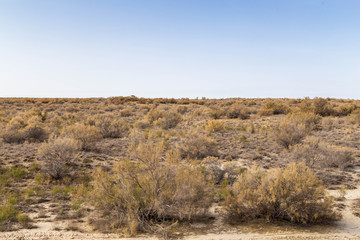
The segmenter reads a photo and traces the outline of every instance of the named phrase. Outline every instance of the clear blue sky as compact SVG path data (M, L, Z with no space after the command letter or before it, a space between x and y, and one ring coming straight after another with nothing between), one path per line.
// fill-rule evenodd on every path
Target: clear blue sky
M99 97L135 95L141 97L294 97L315 96L360 99L360 0L126 0L0 0L0 97Z

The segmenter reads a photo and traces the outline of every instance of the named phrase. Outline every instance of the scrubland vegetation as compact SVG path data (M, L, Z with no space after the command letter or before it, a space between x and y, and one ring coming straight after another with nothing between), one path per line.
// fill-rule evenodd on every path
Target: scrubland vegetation
M126 235L135 235L139 233L151 233L169 237L171 232L195 222L204 222L211 225L215 218L224 218L223 224L242 224L247 221L282 222L304 225L330 223L341 218L341 211L336 200L329 196L327 188L338 189L344 186L351 188L353 183L350 174L359 163L360 101L316 98L294 99L150 99L131 97L114 97L103 99L34 99L26 98L0 99L0 148L0 230L4 231L35 227L38 222L50 217L52 221L66 221L69 226L63 230L85 231L90 225L91 231L114 232ZM224 216L213 216L209 210L215 206L224 209Z

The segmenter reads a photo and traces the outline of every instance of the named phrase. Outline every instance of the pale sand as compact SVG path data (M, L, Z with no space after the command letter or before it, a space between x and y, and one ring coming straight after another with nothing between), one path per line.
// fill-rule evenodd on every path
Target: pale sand
M299 231L274 231L270 230L266 233L258 233L249 231L241 232L241 228L234 230L217 233L213 233L202 235L190 235L192 234L180 238L186 240L238 240L243 239L247 240L256 239L256 240L263 239L275 240L276 239L292 239L296 240L307 239L326 239L330 240L341 239L360 239L360 218L353 215L351 211L351 206L356 199L360 199L360 186L355 189L346 191L344 203L346 207L342 210L343 218L332 227L327 227L323 234L316 231L309 230ZM145 239L150 240L159 238L148 236L139 236L135 238L120 238L117 234L84 233L68 231L54 231L53 229L57 227L61 227L62 222L48 221L46 219L36 223L37 228L32 229L28 229L12 232L4 232L0 233L0 240L6 240L14 239L18 240L23 239L29 240L52 239L56 240L73 239L79 240L82 239L94 239L98 240L105 239L109 240L120 239L128 240L132 239L137 240ZM334 190L328 192L334 196L339 196L339 191ZM53 216L49 216L49 220L53 219ZM359 177L354 174L354 176L357 180Z

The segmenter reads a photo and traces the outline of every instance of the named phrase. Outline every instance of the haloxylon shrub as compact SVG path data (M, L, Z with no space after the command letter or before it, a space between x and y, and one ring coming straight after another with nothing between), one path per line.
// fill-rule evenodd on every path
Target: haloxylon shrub
M130 233L134 234L138 231L148 231L152 232L156 231L159 225L169 222L188 220L205 212L211 203L211 191L208 184L200 170L193 166L181 164L179 154L174 151L165 151L164 143L154 143L149 139L132 148L131 155L134 160L123 161L119 163L109 172L99 169L94 173L93 189L89 194L90 202L97 210L105 216L113 228L119 228L123 227L127 228Z
M288 115L285 119L278 127L275 131L275 137L277 142L283 147L288 148L292 145L298 144L302 140L315 129L318 129L320 120L319 116L313 113L309 113L299 112L297 113L293 113Z
M308 166L313 167L318 167L322 168L327 167L333 167L343 169L347 167L352 166L354 158L351 149L344 147L337 146L329 144L317 138L313 137L307 137L302 144L297 144L291 148L291 156L293 160L297 161L301 161L305 162Z
M87 151L95 149L96 143L102 139L102 136L99 130L99 129L94 126L92 126L78 123L67 127L61 135L62 137L66 137L71 138L81 143L81 149Z
M80 148L81 144L79 141L69 138L58 138L52 139L47 143L43 143L38 150L38 159L44 162L44 170L51 178L55 180L59 180L66 176L68 172L67 166L76 156L77 152Z
M186 158L187 157L193 159L202 159L208 156L217 156L218 154L218 145L215 139L212 138L200 133L195 130L188 132L186 136L182 139L178 147L181 153L182 157Z
M3 141L9 143L22 143L26 141L33 142L41 142L45 141L48 137L48 132L43 128L42 124L43 125L37 117L33 117L29 119L25 119L19 116L13 118L6 126L2 134Z
M130 127L129 126L128 122L124 120L105 115L97 115L88 119L89 124L98 128L101 134L104 138L118 138L125 137L129 132Z
M332 197L328 196L325 188L321 182L304 163L291 163L285 169L277 168L266 172L253 168L241 174L230 190L230 194L226 200L226 207L229 214L241 220L246 220L262 218L268 221L280 220L300 224L311 224L337 220L340 216L334 209L334 202Z

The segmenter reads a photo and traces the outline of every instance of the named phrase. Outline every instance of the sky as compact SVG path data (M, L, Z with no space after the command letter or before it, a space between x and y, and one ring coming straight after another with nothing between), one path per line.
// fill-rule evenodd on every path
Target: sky
M192 98L200 97L215 98L244 97L281 97L298 98L309 96L360 99L360 0L56 0L0 0L0 97L101 97L120 96Z

